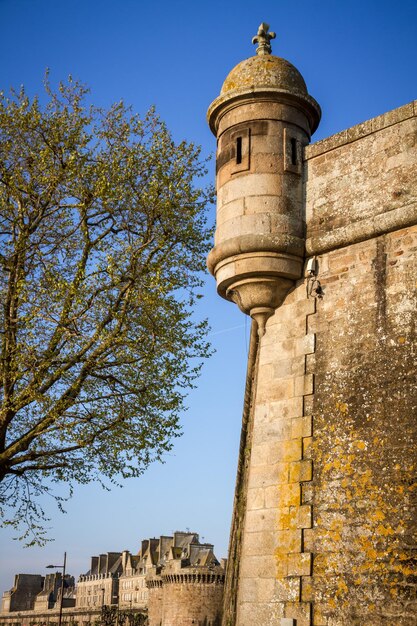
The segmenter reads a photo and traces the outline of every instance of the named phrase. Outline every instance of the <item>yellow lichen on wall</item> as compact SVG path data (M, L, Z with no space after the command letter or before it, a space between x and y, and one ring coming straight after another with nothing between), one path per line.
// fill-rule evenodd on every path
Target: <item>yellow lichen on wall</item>
M403 245L409 231L403 231L401 264L389 265L398 250L399 233L384 237L383 241L364 242L350 248L349 278L353 289L331 271L332 255L322 265L330 269L322 274L325 295L316 315L317 345L315 357L316 385L314 400L314 434L311 453L314 465L314 476L312 492L313 524L308 546L314 553L313 579L314 626L353 626L410 625L417 614L415 543L415 520L417 449L416 443L417 373L415 314L417 302L414 284L416 242ZM349 298L349 306L342 310L334 308L332 301L339 300L342 292Z

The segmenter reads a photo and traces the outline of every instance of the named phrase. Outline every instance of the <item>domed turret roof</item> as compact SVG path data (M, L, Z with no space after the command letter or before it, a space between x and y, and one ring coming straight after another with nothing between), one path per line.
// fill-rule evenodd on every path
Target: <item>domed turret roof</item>
M225 81L221 90L221 97L236 89L243 90L254 90L264 88L293 93L297 95L308 96L306 84L301 74L291 63L284 59L273 55L270 43L277 35L273 32L269 32L269 25L263 22L259 27L257 34L251 42L258 44L256 55L241 62L231 70Z
M220 117L230 108L249 101L268 101L280 102L299 109L307 116L311 134L317 128L321 114L320 106L309 94L304 80L301 74L289 61L271 54L271 48L270 41L276 37L275 32L269 32L269 24L261 23L256 36L252 39L252 43L258 44L256 55L242 61L231 70L223 84L220 95L210 105L207 116L211 130L216 134Z
M269 88L273 88L305 96L308 95L306 84L300 72L289 62L282 58L276 56L270 55L257 55L249 58L241 62L232 69L223 84L221 91L222 96L237 89L246 89L250 90L264 87Z

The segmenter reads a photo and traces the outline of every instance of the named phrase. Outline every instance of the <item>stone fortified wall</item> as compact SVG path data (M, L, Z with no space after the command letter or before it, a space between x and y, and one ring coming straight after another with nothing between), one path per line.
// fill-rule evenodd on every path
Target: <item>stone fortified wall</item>
M316 314L309 317L307 331L315 336L315 354L310 357L309 371L314 373L314 396L308 399L308 412L314 416L313 439L309 454L314 467L312 484L302 484L302 499L312 504L313 528L304 532L304 550L314 556L311 596L313 603L313 623L317 626L328 624L417 624L415 505L416 474L417 360L416 348L417 276L417 103L412 103L306 149L307 249L318 254L319 277L323 290L323 298L317 301Z
M300 626L368 626L417 624L415 565L415 527L417 368L416 347L417 225L416 185L417 157L417 113L415 102L306 149L305 184L307 203L307 246L309 255L316 255L317 276L301 278L269 321L260 343L256 387L253 397L253 427L237 604L238 626L293 624Z
M223 569L218 566L213 568L201 567L168 568L160 575L152 575L147 582L149 590L148 611L149 626L221 626L223 593L225 575Z
M250 358L225 598L223 626L408 626L417 624L415 561L416 418L417 400L416 316L417 236L417 103L412 103L303 149L302 164L298 159L305 140L293 127L314 129L314 107L303 83L283 59L266 57L244 61L231 71L220 95L209 108L210 125L218 137L218 223L215 246L207 261L221 294L251 315L260 332L251 334ZM268 303L256 304L273 280L280 295L274 301L271 288ZM297 276L300 232L305 240L303 267ZM257 38L267 39L268 26L262 23ZM293 110L304 113L297 123ZM300 211L300 182L304 192Z
M147 580L148 596L148 618L149 626L161 626L163 614L163 594L162 579L160 575L155 572L149 575Z
M224 573L219 571L207 571L207 568L188 568L184 571L170 574L164 572L163 579L164 592L163 603L163 626L193 626L221 626L221 611L223 595Z

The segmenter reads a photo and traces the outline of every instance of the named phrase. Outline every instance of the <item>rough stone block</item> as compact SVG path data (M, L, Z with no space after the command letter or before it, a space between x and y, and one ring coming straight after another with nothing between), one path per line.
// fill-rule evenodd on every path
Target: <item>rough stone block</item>
M285 400L272 402L270 403L271 415L272 419L279 418L289 418L298 417L303 415L303 397L298 397Z
M254 488L248 489L247 500L247 504L248 508L252 510L261 509L265 509L265 490L261 487Z
M293 512L290 515L290 509L289 505L284 507L280 507L277 518L277 526L279 530L284 530L289 529L293 526L291 522L291 518L295 519L294 506L292 509Z
M245 578L240 582L240 592L243 598L250 598L252 602L264 603L273 601L275 589L275 581L272 577L271 579Z
M269 443L270 447L274 443L280 443L281 447L277 448L275 461L281 461L292 460L283 455L283 446L287 441L291 439L291 420L287 419L280 419L279 416L274 415L274 412L270 411L264 420L257 420L256 426L256 430L254 434L254 445Z
M326 614L326 608L327 608L323 603L315 602L313 606L314 608L314 626L327 626L328 624L328 617Z
M304 336L306 331L306 316L303 314L299 315L295 310L293 318L286 319L278 318L275 326L273 326L275 332L277 336L277 341L282 340L283 337L289 338L293 338L297 337Z
M260 402L267 401L278 401L292 398L295 395L301 395L294 393L294 381L292 378L276 379L272 381L265 381L265 383L261 377L257 392L257 398Z
M274 171L279 171L283 169L283 159L274 154L269 153L261 154L253 152L251 156L251 169L260 173L264 173L268 174Z
M354 141L358 139L363 136L371 134L373 130L372 120L367 120L369 121L364 122L353 127L347 130L347 139L349 142Z
M268 442L257 442L252 445L251 456L251 466L253 467L266 466L266 459L269 445Z
M301 437L300 439L290 439L283 441L281 447L280 452L280 456L276 461L283 462L291 462L300 460L302 457L302 441Z
M238 217L244 214L244 202L243 197L233 202L219 206L217 213L216 219L218 226L230 220Z
M275 196L264 196L260 197L254 196L249 196L244 199L244 213L247 214L266 213L273 214L279 212L280 202L280 198Z
M312 460L302 460L300 461L292 462L290 465L289 480L290 483L294 483L305 482L312 480Z
M352 252L348 252L344 249L343 253L336 253L329 255L329 268L332 273L338 273L349 270L347 269L354 264L356 260L356 256Z
M255 532L268 531L275 526L276 520L277 511L273 509L262 509L258 510L253 510L255 511L248 510L246 516L246 523L245 528L246 532Z
M304 602L311 602L313 599L313 578L309 575L307 576L303 576L301 579L301 600Z
M252 466L248 484L249 488L263 487L265 489L270 487L277 488L282 484L288 483L289 469L289 463L274 463L270 464L266 458L265 460L265 464L260 464L256 466Z
M312 395L305 395L303 398L303 410L304 414L309 414L313 413L314 407L314 394L310 394Z
M280 196L282 192L282 187L281 178L275 174L259 173L260 174L251 173L250 175L240 176L237 178L233 178L218 189L218 204L227 203L243 197L255 196L258 198L264 195L270 196L271 195Z
M313 500L314 493L313 486L313 481L309 481L309 482L300 483L301 487L301 503L304 504L312 504Z
M270 344L261 344L261 347L259 361L260 365L267 363L273 362L275 363L283 359L292 359L294 355L294 338L289 339L281 342L278 345L277 342Z
M232 239L238 233L241 235L250 235L255 232L259 234L269 234L271 231L271 227L270 216L263 214L259 214L252 216L238 216L218 224L215 236L215 245L220 244L223 240Z
M311 454L311 449L313 442L313 437L306 437L302 439L303 449L303 458L309 458Z
M303 355L314 353L315 349L315 334L311 333L306 335L303 337L296 340L294 348L294 355L297 356L303 354Z
M305 372L305 359L304 355L300 355L300 356L277 361L277 362L272 364L273 370L273 375L277 378L283 378L295 376L303 376Z
M287 554L282 553L278 553L277 555L277 559L276 576L278 580L285 581L285 577L287 576Z
M275 379L276 378L274 364L272 363L267 363L262 365L262 367L259 367L258 372L258 379L260 383L265 384L269 381L271 381Z
M309 395L313 393L314 389L314 374L307 374L305 375L296 377L294 383L294 396L300 396Z
M302 505L297 509L296 522L297 528L308 529L312 528L312 505Z
M306 602L289 602L285 604L285 608L284 613L286 617L290 617L296 620L296 626L311 626L311 604Z
M257 455L258 465L270 464L273 465L277 464L277 469L279 469L279 464L288 462L289 461L296 461L302 457L297 455L301 452L300 448L301 446L301 441L299 446L296 442L294 450L294 457L288 460L283 458L282 453L282 447L283 443L282 440L270 440L268 442L260 444L255 444L252 449L257 448ZM290 420L287 421L291 424Z
M310 553L302 553L298 554L288 554L288 561L287 576L309 576L311 572L312 557Z
M307 374L316 372L315 371L315 363L316 359L315 354L310 354L305 356L305 373ZM314 328L309 328L309 332L314 332Z
M275 508L283 506L290 506L292 502L297 502L299 495L297 488L297 483L290 485L284 480L288 475L287 471L284 476L280 477L276 484L265 488L265 508Z
M277 544L276 531L264 531L262 532L247 532L244 539L245 543L244 552L250 556L260 556L264 554L272 554L276 551Z
M267 625L270 621L271 609L271 603L262 603L242 602L239 619L239 626ZM283 608L280 604L274 604L274 615L277 620L282 616Z
M374 132L392 125L411 117L415 114L413 108L413 102L405 105L372 119L372 128Z
M315 530L312 528L307 529L307 528L303 530L303 546L305 551L308 552L313 552L314 550ZM302 506L306 506L308 505L304 505Z
M304 325L306 322L306 316L315 313L315 299L311 298L306 298L305 291L305 285L303 284L299 286L303 289L303 298L290 303L283 306L279 316L280 320L285 321L291 322L292 320L297 319L304 321Z
M295 601L299 600L301 591L300 577L293 577L280 580L275 580L274 599L273 597L274 602L280 602Z
M274 574L276 566L276 559L274 555L249 556L244 554L242 560L240 574L242 579L253 578L271 578Z
M277 531L278 546L277 550L280 555L282 554L299 553L301 552L302 540L302 535L301 530L295 529L290 529L288 530L283 530Z
M304 437L311 437L312 433L312 415L305 415L305 416L292 419L291 424L291 435L293 438Z
M279 496L279 492L283 485L273 485L265 489L265 508L272 508L276 509L279 505L280 500Z

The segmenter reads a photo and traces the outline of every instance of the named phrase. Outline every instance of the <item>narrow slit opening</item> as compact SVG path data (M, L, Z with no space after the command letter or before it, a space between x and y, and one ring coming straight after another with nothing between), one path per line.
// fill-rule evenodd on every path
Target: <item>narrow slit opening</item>
M297 141L295 138L291 138L290 143L291 141L291 164L293 165L297 165Z
M236 140L236 164L241 164L242 162L242 139L243 138L239 137Z

